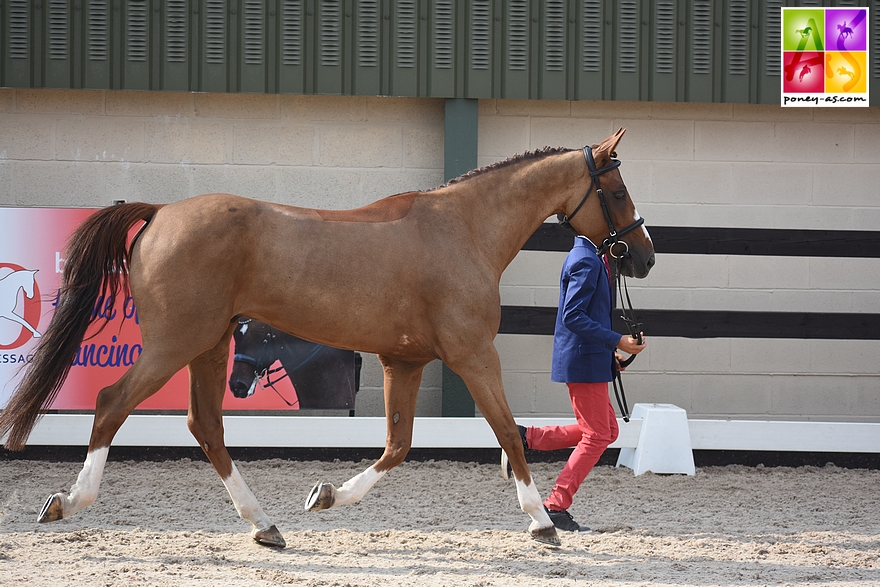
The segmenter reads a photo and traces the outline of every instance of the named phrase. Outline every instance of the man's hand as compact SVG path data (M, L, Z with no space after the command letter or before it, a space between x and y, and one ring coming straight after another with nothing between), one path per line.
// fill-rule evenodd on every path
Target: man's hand
M646 348L646 339L642 333L642 342L640 345L637 339L628 335L622 335L617 345L617 348L627 353L634 355L639 353Z

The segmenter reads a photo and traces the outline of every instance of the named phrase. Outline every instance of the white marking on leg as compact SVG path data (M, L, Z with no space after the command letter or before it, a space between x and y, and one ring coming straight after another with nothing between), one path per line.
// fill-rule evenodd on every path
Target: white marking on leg
M518 497L521 509L531 517L533 521L530 526L530 530L542 528L547 528L553 525L548 515L543 506L542 500L533 480L527 485L521 480L515 479Z
M384 475L386 471L378 471L372 466L344 483L342 487L338 488L334 507L345 504L358 502Z
M223 483L226 488L241 519L251 522L255 529L261 530L268 528L273 525L270 519L262 510L256 498L247 485L233 462L230 476L222 480Z
M68 517L90 505L96 500L106 461L109 451L109 447L103 447L89 452L79 475L68 496L62 496L63 517Z

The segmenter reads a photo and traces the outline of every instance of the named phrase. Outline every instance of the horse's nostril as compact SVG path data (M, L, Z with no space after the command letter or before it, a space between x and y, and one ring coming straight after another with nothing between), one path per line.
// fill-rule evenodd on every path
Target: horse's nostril
M239 398L246 398L247 396L248 386L241 382L230 382L229 387L232 392L234 397Z
M649 269L653 267L655 263L655 256L653 253L650 258L648 260L646 264Z

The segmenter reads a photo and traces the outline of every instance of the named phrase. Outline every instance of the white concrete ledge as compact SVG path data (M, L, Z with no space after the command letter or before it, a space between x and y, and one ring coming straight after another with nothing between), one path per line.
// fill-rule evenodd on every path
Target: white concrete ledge
M880 453L880 423L749 421L723 420L688 420L692 449L762 451L856 452ZM230 414L224 418L226 444L231 447L311 447L356 448L384 447L385 441L385 419L381 417L236 416ZM497 448L498 444L488 424L481 418L417 418L414 428L413 448ZM186 415L131 415L121 428L113 444L119 446L197 446L186 426ZM87 414L49 414L39 421L27 444L82 446L88 444L93 417ZM611 448L631 448L637 445L642 420L631 420L628 424L619 419L621 434ZM563 425L575 423L572 418L517 418L520 425Z

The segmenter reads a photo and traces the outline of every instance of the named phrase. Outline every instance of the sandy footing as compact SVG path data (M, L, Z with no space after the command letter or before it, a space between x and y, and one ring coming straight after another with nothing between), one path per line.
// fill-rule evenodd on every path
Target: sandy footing
M498 466L442 461L404 464L390 473L358 504L320 512L303 512L304 497L317 480L341 484L371 463L269 460L237 463L241 472L288 542L285 549L262 548L249 537L250 525L239 519L218 477L208 463L185 459L165 462L109 462L97 502L72 518L45 525L35 523L37 515L49 493L68 491L80 469L79 464L35 461L0 461L0 585L212 585L257 587L267 585L354 586L487 586L756 585L827 586L880 585L880 471L825 467L775 468L730 466L699 468L696 476L633 475L629 470L597 466L578 494L570 513L595 531L587 535L562 534L562 548L548 548L531 541L526 533L529 518L519 510L513 483L502 480ZM536 483L545 496L562 463L532 465Z

